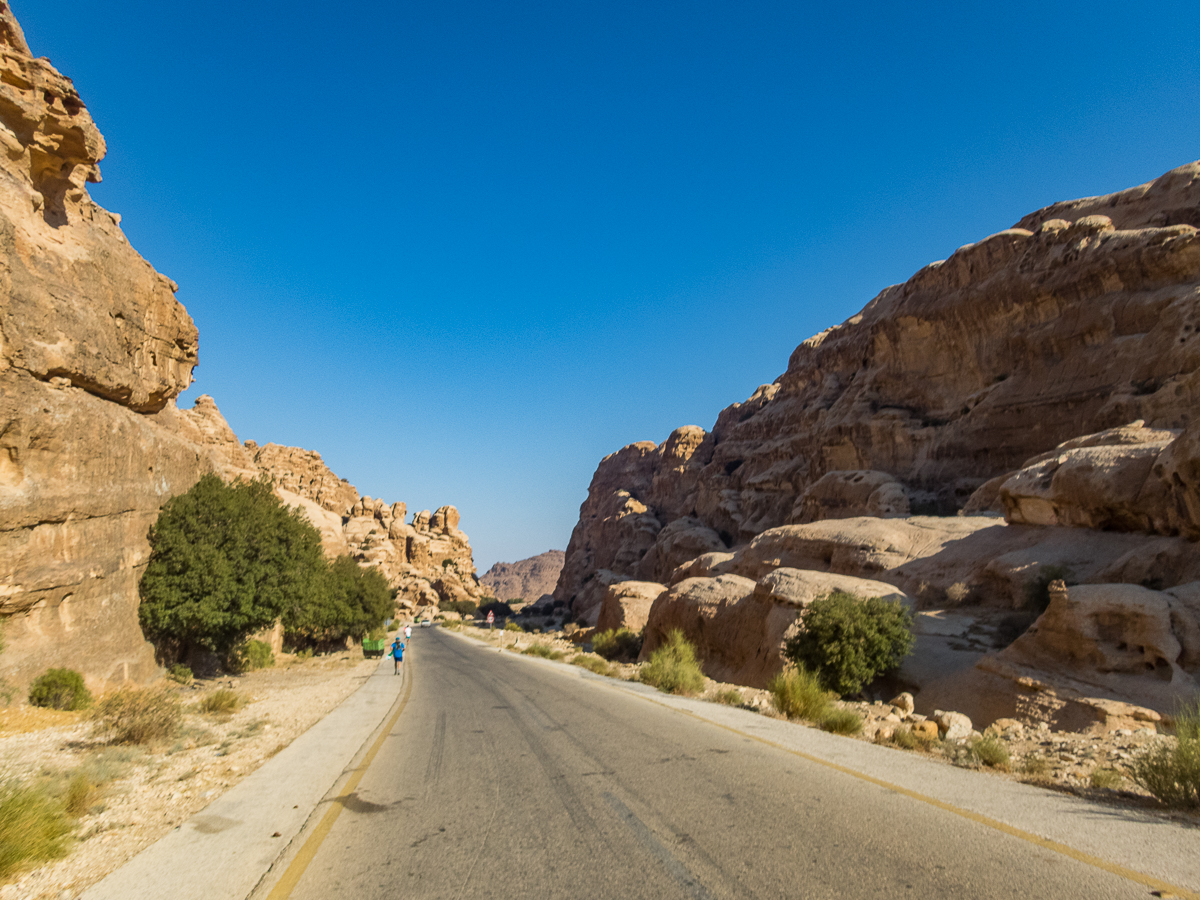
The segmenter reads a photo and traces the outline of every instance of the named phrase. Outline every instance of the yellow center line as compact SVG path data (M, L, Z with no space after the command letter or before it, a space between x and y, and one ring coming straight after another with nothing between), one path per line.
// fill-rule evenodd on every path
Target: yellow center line
M331 806L290 864L279 881L267 896L267 900L287 900L297 885L345 806L345 801L352 795L401 715L409 699L412 685L411 671L412 661L410 660L403 678L405 686L399 707L353 773L340 792L332 801Z
M704 717L687 709L676 707L640 693L622 690L627 694L675 711L814 763L884 788L1043 848L1059 853L1077 861L1154 889L1164 896L1178 897L1182 900L1200 900L1200 893L1161 880L1149 875L1086 853L1070 846L1009 825L1003 822L822 758L786 746L771 740Z

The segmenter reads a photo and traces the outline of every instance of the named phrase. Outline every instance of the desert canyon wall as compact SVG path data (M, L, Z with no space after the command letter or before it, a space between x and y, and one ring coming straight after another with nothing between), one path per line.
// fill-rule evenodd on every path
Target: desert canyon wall
M510 563L497 562L480 578L480 582L493 596L502 601L522 599L531 604L536 604L552 595L563 566L565 554L562 550L550 550L536 556Z
M1074 582L1130 584L1155 596L1151 615L1143 597L1097 599L1083 587L1068 590L1086 608L1053 619L1053 637L1035 624L1016 644L987 661L993 672L1035 671L1082 693L1139 698L1160 707L1197 690L1200 643L1192 584L1200 581L1200 453L1200 419L1200 163L1190 163L1136 188L1048 207L885 290L849 320L801 343L780 378L720 412L711 430L682 426L663 441L630 444L600 462L572 535L555 596L592 624L636 581L653 600L643 653L653 649L667 627L682 627L700 646L710 674L759 685L780 668L779 644L799 609L837 576L875 580L919 605L946 604L946 590L962 584L975 604L1018 607L1040 577L1066 571Z
M137 622L138 583L149 554L147 532L164 501L190 488L204 473L215 472L225 478L274 476L282 496L301 506L324 534L328 553L353 552L360 561L383 568L405 607L478 592L470 550L453 507L416 515L412 526L403 524L403 505L384 507L333 476L316 455L284 448L242 446L210 398L202 396L191 410L178 410L174 399L189 386L198 357L198 330L175 296L177 286L135 252L120 229L120 218L91 201L86 184L99 181L105 142L73 85L46 60L34 58L7 3L0 2L0 364L0 610L6 647L0 657L0 676L19 688L50 667L70 662L96 688L155 677L158 666Z

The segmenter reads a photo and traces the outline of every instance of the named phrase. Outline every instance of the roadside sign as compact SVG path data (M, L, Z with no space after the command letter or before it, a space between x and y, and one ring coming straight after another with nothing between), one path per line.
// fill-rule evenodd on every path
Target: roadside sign
M494 611L489 611L487 615L487 621L489 625L494 623L495 619Z

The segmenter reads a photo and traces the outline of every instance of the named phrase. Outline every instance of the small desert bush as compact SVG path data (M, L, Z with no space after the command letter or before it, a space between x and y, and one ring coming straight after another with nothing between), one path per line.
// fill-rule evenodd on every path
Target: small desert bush
M640 680L667 693L686 695L698 693L704 687L704 677L699 665L694 648L685 638L680 630L676 629L668 633L667 642L655 650L639 673Z
M993 734L989 734L976 741L971 746L972 757L982 765L1004 771L1009 770L1010 760L1010 755L1007 747L1002 740Z
M233 689L223 688L208 693L199 703L199 708L202 713L218 715L230 715L245 705L245 697Z
M741 706L745 701L743 694L739 690L730 688L721 690L714 695L713 700L718 703L733 706Z
M962 582L956 582L949 587L946 591L947 599L952 603L959 604L966 599L970 592L969 586Z
M1200 808L1200 739L1179 736L1174 744L1164 741L1134 759L1128 768L1128 777L1165 805L1178 808Z
M507 631L520 633L524 633L525 629L520 625L515 622L510 621L505 623L504 630Z
M171 737L177 733L182 723L182 706L177 694L169 689L153 688L123 688L102 699L93 709L91 715L96 731L106 736L112 744L145 744Z
M592 645L595 653L609 660L634 661L640 653L642 642L642 636L627 628L623 627L615 630L610 629L596 634L592 639Z
M584 668L596 674L611 677L616 669L607 661L592 655L584 654L578 654L570 660L571 664Z
M778 711L789 718L800 718L817 721L828 712L831 706L830 694L821 684L816 675L801 667L795 667L778 674L772 681L769 686L773 704Z
M1123 784L1125 779L1117 770L1110 768L1097 768L1091 772L1089 779L1091 787L1099 789L1114 790L1118 788Z
M792 662L817 674L824 686L844 696L858 693L865 685L894 668L911 652L914 641L911 629L912 619L910 611L900 603L876 597L864 599L843 591L835 591L812 602L800 613L800 631L785 643L784 655Z
M917 749L922 743L919 737L913 733L911 729L907 728L896 728L892 733L889 739L890 743L902 749L909 750Z
M1200 740L1200 698L1180 708L1174 717L1174 732L1179 739L1195 741Z
M185 665L177 663L170 668L166 676L176 682L183 685L191 684L194 679L194 674L192 669Z
M852 709L830 708L818 721L819 727L825 731L838 734L849 735L861 732L863 725L862 717Z
M28 698L31 705L60 710L81 710L91 706L93 699L79 672L64 668L55 668L49 670L35 680L31 686Z
M232 670L238 672L245 672L272 667L275 663L274 655L269 644L259 640L248 640L236 647L229 662Z
M1020 768L1020 773L1025 776L1032 779L1042 779L1049 775L1051 767L1049 762L1045 757L1038 755L1031 755L1024 759Z
M61 800L52 796L44 786L27 786L15 780L0 785L0 878L6 878L24 865L58 858L66 855L72 825Z
M531 655L552 660L561 660L565 655L564 651L557 650L545 643L539 642L535 642L521 651L523 655Z

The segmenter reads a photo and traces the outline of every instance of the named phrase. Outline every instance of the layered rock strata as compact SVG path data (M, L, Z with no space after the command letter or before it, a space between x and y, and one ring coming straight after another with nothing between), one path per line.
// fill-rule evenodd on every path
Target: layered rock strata
M1021 607L1050 574L1068 570L1075 582L1143 584L1159 592L1200 578L1200 452L1193 412L1200 386L1200 163L1190 163L1136 189L1050 206L887 289L849 320L800 344L780 378L722 411L711 430L683 426L661 443L633 443L600 462L572 535L555 596L593 622L610 587L631 579L671 587L654 607L707 648L710 668L758 682L778 661L779 632L762 626L780 606L758 609L746 600L766 576L787 569L873 579L900 589L922 604L963 602ZM1189 683L1176 669L1191 671L1186 654L1172 662L1170 682L1182 691ZM1071 656L1076 673L1107 664L1093 653ZM1126 695L1131 687L1083 679L1084 689ZM1187 611L1175 613L1175 629L1190 630ZM663 630L652 611L646 634Z

